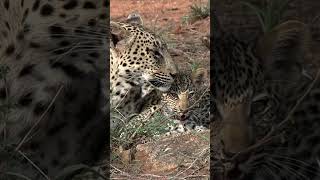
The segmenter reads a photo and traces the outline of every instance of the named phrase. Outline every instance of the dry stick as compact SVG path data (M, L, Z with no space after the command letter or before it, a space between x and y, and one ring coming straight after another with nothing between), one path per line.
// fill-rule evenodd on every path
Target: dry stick
M281 122L274 128L272 128L270 132L264 137L255 144L247 148L246 150L239 152L232 157L231 159L233 160L239 156L241 154L246 153L266 143L272 139L273 138L272 135L275 131L281 128L281 126L288 122L293 114L297 108L309 93L316 83L319 78L320 74L320 69L318 69L316 76L309 86L305 93L304 93L302 97L300 97L295 105L290 111L285 119ZM275 135L274 137L281 135L280 133L279 135Z
M196 102L192 104L194 105L191 105L188 109L187 107L186 111L189 110L195 106L202 98L208 91L206 91L210 88L208 86L203 93L197 100L198 101L194 101Z
M110 167L123 174L128 175L130 174L126 172L125 172L110 164Z
M306 93L300 98L298 100L296 104L291 110L288 114L288 115L285 120L284 120L279 124L277 128L279 128L288 121L290 120L290 118L297 108L301 103L309 93L314 86L318 79L319 79L320 73L320 69L319 69L314 80L312 82L306 91Z
M15 151L16 151L21 155L35 168L48 180L50 180L50 178L35 164L24 154L19 150L20 148L33 130L40 122L51 107L60 93L63 87L64 86L61 86L56 94L49 105L45 111L38 120L34 124L30 129L26 135L24 137L19 144L15 149Z
M182 171L181 171L174 176L175 177L176 177L182 174L191 168L202 156L206 153L208 149L211 149L209 148L205 148L205 149L201 151L200 155L193 161L189 167Z
M164 178L164 176L157 175L151 174L142 174L138 176L144 177L146 176L149 177L162 178Z
M15 151L18 151L25 141L29 136L30 134L40 122L44 117L45 115L49 110L53 104L63 88L63 86L61 86L54 97L49 105L42 115L40 117L34 124L27 133L16 148L15 147Z
M133 176L126 172L122 171L114 166L110 164L110 167L121 173L122 174L118 176L122 176L127 177L124 179L129 179L127 178L133 179ZM123 179L121 178L112 178L111 176L111 179ZM139 179L141 178L137 178L137 177L134 179Z
M24 154L19 150L16 151L21 155L35 168L48 180L50 180L50 179L37 165L32 162L32 160L31 160Z
M202 178L200 177L206 178L210 177L208 176L210 175L190 175L183 178L184 179L197 178Z

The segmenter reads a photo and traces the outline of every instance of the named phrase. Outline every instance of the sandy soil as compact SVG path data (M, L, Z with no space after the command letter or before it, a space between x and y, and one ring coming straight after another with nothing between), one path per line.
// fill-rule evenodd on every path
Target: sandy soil
M157 32L161 32L169 45L171 53L175 61L183 67L186 64L196 63L209 68L209 59L210 51L205 47L201 41L202 37L210 33L210 18L208 18L191 23L185 22L185 18L190 14L190 6L195 3L200 4L208 3L206 0L140 0L136 1L132 0L111 0L110 3L111 7L110 9L111 19L119 21L125 20L130 13L137 12L142 16L144 24L147 27L153 29Z

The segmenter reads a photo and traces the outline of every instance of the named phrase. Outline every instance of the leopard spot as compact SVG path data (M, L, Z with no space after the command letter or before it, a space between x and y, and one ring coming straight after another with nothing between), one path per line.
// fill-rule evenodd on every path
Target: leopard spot
M23 67L18 76L19 77L21 77L31 74L33 70L35 65L33 64L29 64L31 65L25 65L27 66Z
M83 6L84 9L96 9L96 5L93 3L89 1L86 1Z
M49 16L54 12L54 8L49 4L46 4L42 6L40 12L41 15L44 16Z
M63 8L67 10L74 9L76 6L77 8L78 2L77 0L70 0L70 1L63 5Z
M32 10L33 11L35 11L39 8L40 0L36 0L33 5Z

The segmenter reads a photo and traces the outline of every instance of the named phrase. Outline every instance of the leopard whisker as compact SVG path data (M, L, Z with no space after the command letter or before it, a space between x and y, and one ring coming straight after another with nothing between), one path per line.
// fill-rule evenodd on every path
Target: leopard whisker
M272 155L274 159L276 158L280 158L278 159L277 160L296 167L301 167L306 168L306 171L307 171L314 174L320 174L319 168L310 167L311 164L309 164L303 161L297 159L284 156L280 156ZM306 166L307 167L309 168L307 170ZM291 162L289 161L294 161L292 162ZM294 162L295 162L296 163L292 163Z
M271 162L275 165L279 167L279 169L281 169L285 170L290 174L291 174L296 177L301 177L307 179L308 179L307 176L304 175L304 174L297 171L296 170L289 166L285 166L288 164L284 164L278 161L276 161L273 159L271 157L269 162Z
M38 33L37 35L32 37L33 39L47 37L58 36L62 38L70 38L74 39L79 40L79 38L83 38L85 40L89 39L92 40L98 40L107 39L107 36L106 35L100 36L91 36L90 34L90 36L69 34L63 33L54 33L50 34L44 33ZM80 40L84 41L81 39L80 39Z
M275 173L272 168L273 167L270 167L266 164L261 165L266 168L264 169L261 168L262 171L263 169L266 175L269 174L274 177L277 177Z
M63 26L63 29L66 30L70 30L70 32L66 32L69 34L74 32L73 31L77 30L85 33L90 33L90 35L104 35L104 37L107 33L108 32L102 33L100 31L96 30L97 29L101 30L102 29L106 29L109 27L105 26L106 27L102 26L97 28L97 25L96 27L94 30L89 28L93 28L92 27L86 26L77 27L71 26L67 27L69 26ZM27 27L23 29L26 31L32 30L32 28L31 27ZM55 26L53 25L45 24L43 23L42 25L51 26Z

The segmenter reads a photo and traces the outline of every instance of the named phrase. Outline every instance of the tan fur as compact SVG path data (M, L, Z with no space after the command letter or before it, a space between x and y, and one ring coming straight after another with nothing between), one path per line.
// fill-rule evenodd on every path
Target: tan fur
M167 91L173 82L172 75L176 74L176 67L169 54L165 43L161 38L144 29L139 24L133 23L131 25L129 20L127 23L111 22L111 33L115 38L112 40L115 41L114 48L110 49L112 53L110 55L111 70L110 79L111 83L110 87L111 95L111 106L119 109L122 114L126 116L130 114L137 113L142 110L144 106L148 105L148 101L155 98L151 95L153 91ZM159 81L161 85L158 88ZM155 85L151 83L155 81Z
M179 94L178 95L177 106L180 111L183 112L188 109L189 105L189 92L188 90L183 92L182 92Z

